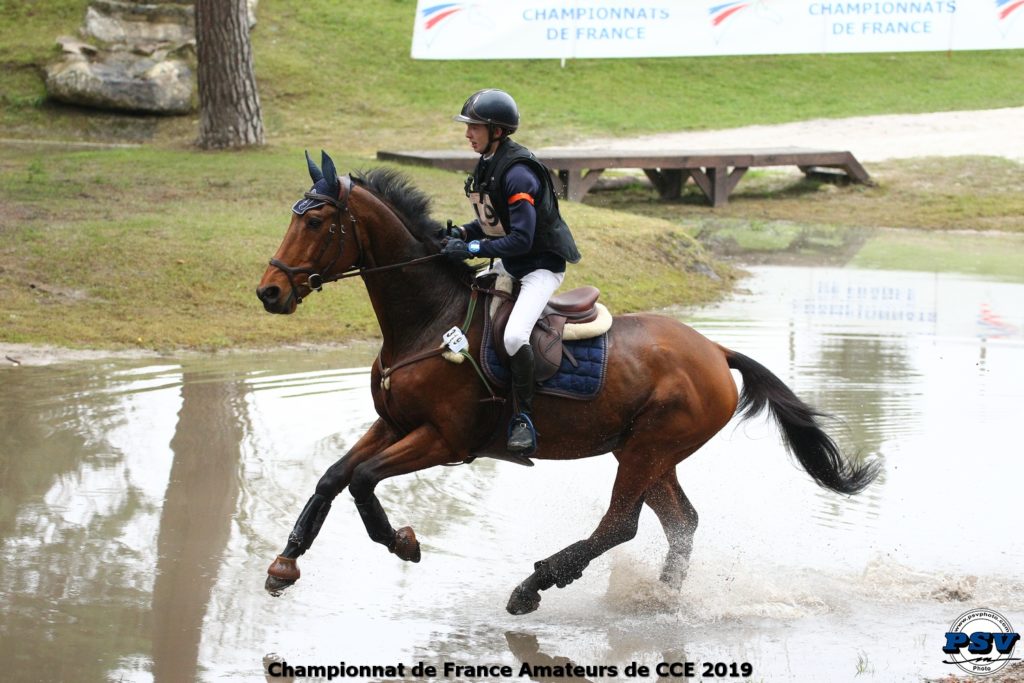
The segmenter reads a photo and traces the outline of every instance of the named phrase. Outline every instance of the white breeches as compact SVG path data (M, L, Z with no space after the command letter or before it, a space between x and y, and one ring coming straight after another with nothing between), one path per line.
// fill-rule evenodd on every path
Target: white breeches
M521 289L505 329L503 341L505 349L509 356L514 355L519 349L528 344L533 327L541 315L549 299L562 284L565 274L539 269L526 274L520 281ZM501 273L506 273L499 260L492 269Z

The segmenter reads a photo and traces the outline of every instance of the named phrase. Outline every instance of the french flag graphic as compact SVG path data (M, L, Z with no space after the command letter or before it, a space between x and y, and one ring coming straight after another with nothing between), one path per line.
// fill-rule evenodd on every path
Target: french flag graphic
M1000 20L1006 19L1009 15L1023 6L1024 6L1024 0L996 0L996 7Z
M422 10L422 15L425 22L425 28L429 30L446 18L464 9L464 3L444 3L427 7Z
M714 26L717 26L736 13L750 6L750 2L731 2L713 6L709 8L709 15ZM1024 1L1024 0L1013 0L1019 3Z

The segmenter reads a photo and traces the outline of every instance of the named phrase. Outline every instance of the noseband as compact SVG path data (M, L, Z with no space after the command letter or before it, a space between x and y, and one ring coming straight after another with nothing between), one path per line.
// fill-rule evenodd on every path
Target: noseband
M307 275L306 284L311 291L322 291L323 284L349 276L345 273L333 273L335 266L344 253L345 224L343 219L346 215L354 233L356 225L356 219L349 209L349 199L352 193L352 179L348 174L340 179L339 198L314 192L307 192L303 197L330 204L338 210L338 224L331 223L327 238L312 265L303 267L290 266L275 258L269 259L269 264L284 272L288 279L291 287L291 295L295 297L297 304L302 302L302 297L298 292L295 279L296 275L303 274ZM335 234L339 237L337 253L325 268L316 268L333 243ZM326 276L321 273L328 272Z

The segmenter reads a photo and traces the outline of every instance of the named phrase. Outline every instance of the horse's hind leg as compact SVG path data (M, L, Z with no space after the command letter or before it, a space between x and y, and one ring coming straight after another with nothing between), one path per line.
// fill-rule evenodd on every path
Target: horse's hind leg
M661 581L673 587L679 587L685 578L693 545L693 540L698 522L697 512L683 491L678 481L676 470L672 467L645 492L644 501L657 515L663 527L669 546L661 575Z
M583 571L591 561L613 547L633 538L637 531L639 516L642 507L644 490L649 486L651 471L645 468L641 471L622 465L621 459L613 488L611 505L598 526L589 538L574 543L544 560L535 563L535 571L513 591L506 609L512 614L519 615L531 612L538 608L541 600L539 592L556 585L560 588L581 577Z

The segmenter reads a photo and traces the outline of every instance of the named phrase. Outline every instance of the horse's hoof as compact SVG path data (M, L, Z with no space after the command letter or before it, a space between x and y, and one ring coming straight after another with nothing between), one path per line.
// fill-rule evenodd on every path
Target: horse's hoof
M270 593L276 597L286 588L295 583L300 578L300 572L295 558L289 558L279 555L270 566L267 571L268 575L265 585L265 589Z
M293 583L300 578L300 573L296 559L278 555L267 571L269 576L285 581Z
M660 581L671 589L677 590L681 588L687 575L687 568L666 567L662 571L660 577Z
M506 609L510 614L518 616L530 613L538 609L541 601L541 597L539 592L524 587L520 584L513 592L507 604Z
M412 528L407 526L401 528L396 531L395 542L392 552L398 556L402 560L414 562L419 562L421 558L421 554L420 545L417 540L414 532Z
M276 597L280 596L284 591L287 588L294 584L296 582L279 579L273 576L268 576L265 582L265 589L271 596Z

